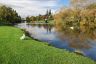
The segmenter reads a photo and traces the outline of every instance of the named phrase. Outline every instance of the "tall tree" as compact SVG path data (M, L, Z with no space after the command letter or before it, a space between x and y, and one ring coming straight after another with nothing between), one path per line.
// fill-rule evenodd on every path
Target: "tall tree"
M16 11L9 7L7 7L3 5L4 6L0 6L0 23L8 24L12 24L16 23L21 22L21 18Z

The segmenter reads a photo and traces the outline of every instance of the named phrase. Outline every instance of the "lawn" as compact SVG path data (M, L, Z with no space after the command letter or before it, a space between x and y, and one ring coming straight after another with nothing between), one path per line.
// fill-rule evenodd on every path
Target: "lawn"
M22 31L18 28L13 27L9 26L1 26L0 29L0 64L94 64L96 63L92 60L86 57L85 57L78 55L74 54L76 53L72 53L68 51L61 49L56 48L51 46L48 46L48 45L41 42L39 42L29 38L30 39L24 40L20 40L20 38L24 32Z

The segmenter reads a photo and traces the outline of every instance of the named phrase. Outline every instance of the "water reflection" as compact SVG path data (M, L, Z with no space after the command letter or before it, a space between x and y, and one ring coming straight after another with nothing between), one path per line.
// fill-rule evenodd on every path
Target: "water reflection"
M60 31L57 30L59 38L61 38L63 40L67 40L70 42L68 42L70 47L72 47L78 49L87 49L92 48L92 42L89 41L92 40L96 42L95 39L96 41L96 29L92 29L87 27L83 27L83 30L82 28L78 29L76 29L76 28L72 30L73 29L68 28L64 30ZM85 28L85 29L84 30L84 28Z
M51 29L52 30L54 26L49 24L31 24L32 28L33 27L37 26L39 28L43 28L48 32L46 33L51 33Z
M66 49L70 51L74 51L73 52L77 50L81 50L79 51L83 53L82 54L95 60L96 60L96 29L93 29L89 27L85 27L87 26L71 29L69 28L71 27L67 27L63 29L62 29L58 27L54 27L53 25L47 24L27 24L26 26L22 23L20 24L18 24L17 27L22 28L27 30L25 31L28 31L33 38L43 41L47 42L51 45L58 48ZM61 25L60 26L61 28Z

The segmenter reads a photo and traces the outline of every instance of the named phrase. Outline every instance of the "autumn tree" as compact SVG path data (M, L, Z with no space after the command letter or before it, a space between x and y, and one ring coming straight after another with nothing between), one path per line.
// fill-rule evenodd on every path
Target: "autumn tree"
M89 27L89 29L93 29L96 28L96 0L71 0L71 2L72 6L68 8L62 9L58 12L60 13L55 14L54 18L56 22L56 27L60 29L62 28L65 29L66 27L66 29L72 26L76 28L77 29L81 29L85 27Z

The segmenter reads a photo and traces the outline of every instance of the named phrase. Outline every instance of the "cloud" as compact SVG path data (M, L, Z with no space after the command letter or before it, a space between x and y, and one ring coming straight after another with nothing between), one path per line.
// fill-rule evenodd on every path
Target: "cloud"
M23 17L34 15L42 14L46 14L45 13L47 9L52 9L52 10L54 13L56 9L58 4L58 0L0 0L0 3L4 4L13 8L14 9Z

